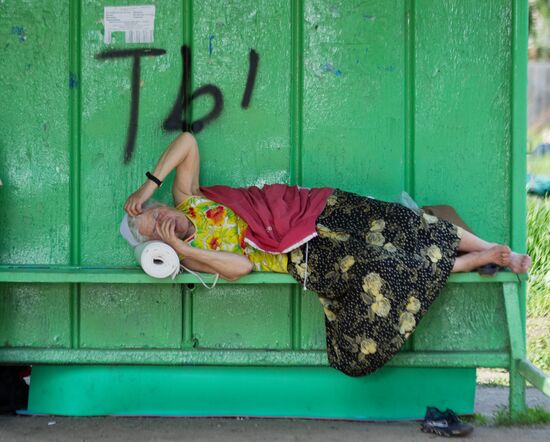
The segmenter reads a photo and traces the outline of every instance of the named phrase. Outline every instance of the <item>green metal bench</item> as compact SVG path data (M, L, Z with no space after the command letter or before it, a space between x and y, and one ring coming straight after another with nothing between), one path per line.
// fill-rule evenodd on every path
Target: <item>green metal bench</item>
M448 283L449 287L465 286L475 284L492 284L498 286L505 307L501 319L507 326L507 346L503 348L467 351L463 350L417 351L405 348L386 364L391 367L482 367L508 369L510 376L509 406L512 417L525 408L525 379L550 396L550 379L528 361L520 309L520 285L526 283L527 274L518 275L508 272L500 272L493 276L481 276L476 273L462 273L452 274ZM327 366L325 350L305 351L295 348L291 350L249 350L245 351L201 349L188 328L184 333L182 348L169 350L149 349L87 349L74 345L70 348L0 347L0 363L51 364L102 364L177 365L290 366L294 365ZM188 274L180 275L173 280L169 279L158 280L150 277L135 267L114 268L62 266L5 266L0 266L0 282L23 284L72 284L74 288L82 284L179 284L183 289L183 297L190 298L198 278ZM252 273L235 282L230 282L220 279L217 284L246 285L268 284L297 286L296 281L288 275L269 273ZM72 334L79 334L78 299L73 299ZM295 310L301 306L294 302L291 314L294 319L299 316ZM437 311L428 313L418 327L424 326L428 317L437 315ZM202 274L206 282L213 282L213 275ZM190 316L192 309L184 307L184 315ZM183 323L191 325L191 317L186 317ZM70 341L74 343L78 341L74 335ZM470 299L472 303L476 302L473 294ZM294 335L293 342L300 341Z

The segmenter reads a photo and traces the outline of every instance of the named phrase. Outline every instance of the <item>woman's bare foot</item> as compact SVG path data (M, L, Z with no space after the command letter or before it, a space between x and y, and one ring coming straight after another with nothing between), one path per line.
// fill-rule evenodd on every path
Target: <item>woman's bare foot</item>
M508 266L514 273L526 273L529 269L532 261L529 255L525 254L520 254L512 251Z
M513 253L510 248L506 245L496 245L486 250L480 252L480 257L485 261L482 265L493 263L503 267L508 267L510 264L511 254Z

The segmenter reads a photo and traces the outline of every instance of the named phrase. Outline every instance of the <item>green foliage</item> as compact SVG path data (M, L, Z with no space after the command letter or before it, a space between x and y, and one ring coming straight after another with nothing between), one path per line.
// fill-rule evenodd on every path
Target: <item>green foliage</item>
M529 338L528 336L527 351L527 355L530 361L537 367L546 372L550 372L550 325L547 327L547 331L546 335Z
M527 253L532 257L532 265L529 274L527 305L528 316L533 317L550 317L550 207L550 197L542 198L529 196L527 200Z
M538 318L543 318L539 330L528 327L527 342L527 356L535 365L544 371L550 372L550 226L550 197L543 198L529 196L527 200L527 251L533 260L529 275L527 298L527 315L530 319L528 323L532 321L536 323Z
M550 424L550 413L541 406L537 406L533 407L528 407L513 418L511 417L507 407L501 407L494 413L492 424L496 426L528 425L535 425Z
M461 415L460 418L463 422L469 423L473 425L494 426L511 426L534 425L542 425L550 423L550 413L541 406L528 407L513 418L510 415L508 407L504 406L501 406L494 412L492 418L479 413L475 413L470 415Z
M547 0L530 0L529 11L529 19L530 17L529 23L531 26L533 20L532 15L537 14L543 19L550 22L550 7Z
M489 423L488 419L487 417L483 415L478 413L473 413L475 414L459 416L461 417L459 418L464 422L466 422L475 425L488 425Z
M550 26L550 7L547 0L529 0L529 35L530 39L533 43L536 54L536 58L548 58L550 55L550 50L547 31Z

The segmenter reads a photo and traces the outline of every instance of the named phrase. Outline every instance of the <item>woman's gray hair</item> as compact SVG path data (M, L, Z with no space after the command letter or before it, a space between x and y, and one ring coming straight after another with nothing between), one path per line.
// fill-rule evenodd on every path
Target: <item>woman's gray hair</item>
M137 216L128 216L128 225L130 230L132 234L139 243L142 243L153 239L144 235L139 232L139 215ZM161 202L152 199L148 199L145 203L142 204L142 210L145 211L145 210L157 207L168 206Z

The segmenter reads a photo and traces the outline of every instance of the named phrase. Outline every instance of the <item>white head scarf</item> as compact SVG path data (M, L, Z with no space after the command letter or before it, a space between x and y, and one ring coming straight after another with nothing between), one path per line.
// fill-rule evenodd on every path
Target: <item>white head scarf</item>
M129 225L128 216L129 215L125 214L120 225L120 233L132 247L136 247L140 243L135 237L131 231Z

